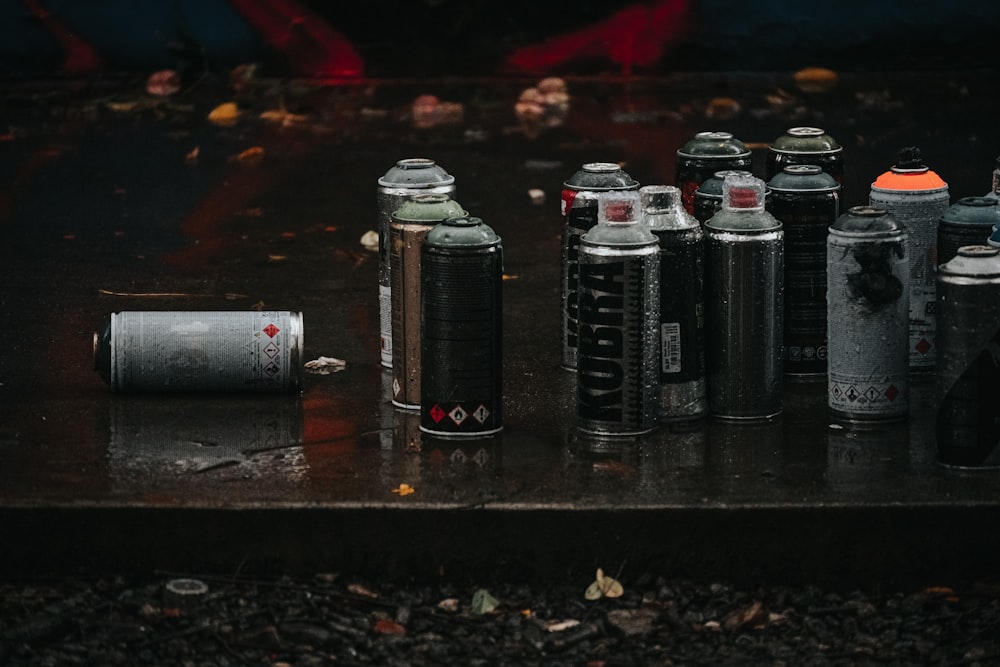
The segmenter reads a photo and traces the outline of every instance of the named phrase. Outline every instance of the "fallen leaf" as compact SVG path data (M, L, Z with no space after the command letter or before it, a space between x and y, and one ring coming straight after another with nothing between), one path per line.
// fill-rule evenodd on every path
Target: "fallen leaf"
M726 629L740 629L744 628L757 629L764 629L770 622L769 614L763 607L761 602L755 601L751 606L745 609L735 611L729 614L723 619L722 624Z
M257 164L261 162L264 156L264 149L258 146L254 146L245 150L240 153L229 158L229 162L237 162L245 164Z
M352 583L347 586L348 592L356 595L373 599L376 599L380 596L375 592L359 584Z
M405 483L401 483L398 488L392 489L391 491L401 496L409 495L415 492L416 489Z
M482 615L490 613L499 608L500 602L484 589L477 589L473 595L472 600L472 610L473 614Z
M377 621L374 626L374 631L379 634L394 636L402 636L406 634L406 628L392 619L384 618Z
M189 152L185 156L185 163L189 165L193 165L197 164L200 151L200 147L196 146Z
M370 230L361 237L360 242L365 249L376 253L379 249L379 233L373 230Z
M276 263L285 261L288 257L284 255L268 254L267 259L268 263Z
M319 358L305 363L304 367L308 373L320 375L326 375L337 372L342 371L346 368L346 361L335 358L320 356Z
M208 120L214 124L220 126L231 126L235 125L241 115L241 112L236 104L232 102L227 102L216 107L208 114Z
M147 79L146 88L147 93L157 96L166 96L174 94L180 90L181 79L178 73L174 70L163 70L154 73Z
M596 574L596 579L586 590L584 596L586 600L596 600L602 597L615 598L622 596L624 592L622 584L613 578L605 576L602 569L598 568Z
M573 627L580 625L580 621L575 619L569 619L567 620L551 622L544 628L549 632L560 632Z
M440 609L448 613L457 613L460 608L460 601L456 598L448 598L439 602L437 606Z
M264 111L260 115L261 120L277 123L284 127L306 123L308 120L307 116L291 113L283 109Z

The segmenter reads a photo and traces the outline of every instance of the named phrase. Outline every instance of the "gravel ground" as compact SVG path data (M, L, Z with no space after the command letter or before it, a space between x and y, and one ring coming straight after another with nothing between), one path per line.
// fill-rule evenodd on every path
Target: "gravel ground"
M838 593L813 587L737 587L717 582L675 581L649 575L623 582L621 592L604 579L605 596L596 585L541 587L510 583L409 585L374 584L337 575L268 579L201 577L206 592L172 593L172 583L190 576L162 574L145 579L109 578L66 578L0 584L0 665L263 665L271 667L322 665L583 665L590 667L621 665L1000 665L1000 584L978 583L963 590L939 587L895 593Z

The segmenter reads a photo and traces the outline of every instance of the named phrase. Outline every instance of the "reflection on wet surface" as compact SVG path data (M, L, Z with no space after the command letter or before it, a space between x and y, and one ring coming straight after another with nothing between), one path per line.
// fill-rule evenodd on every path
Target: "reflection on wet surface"
M67 101L64 114L44 124L24 113L21 138L1 145L0 230L5 276L6 346L0 364L0 501L11 506L56 504L185 506L614 507L703 507L990 502L1000 482L992 475L954 475L934 462L932 386L914 385L910 420L873 430L830 428L823 384L787 383L784 414L768 422L739 423L714 420L665 427L636 438L587 438L574 428L574 377L559 367L559 188L585 160L621 160L641 183L672 182L673 151L701 128L732 129L754 146L764 146L791 124L823 124L845 144L849 206L902 143L916 140L958 197L986 191L999 139L967 103L977 89L946 109L916 106L913 83L899 82L900 105L878 109L857 96L888 84L860 80L830 96L801 96L799 108L766 106L774 82L765 79L727 82L749 113L721 124L697 111L709 97L702 82L569 82L573 103L565 125L532 139L518 133L512 109L521 84L506 82L440 90L440 97L466 101L465 126L417 130L394 116L420 88L322 89L300 103L310 122L280 129L253 120L229 129L205 126L200 115L111 115L95 102ZM429 437L418 430L418 415L392 408L378 353L377 256L359 242L375 223L375 181L397 158L432 156L456 177L463 206L498 231L505 247L505 430L495 437L456 441ZM345 371L306 378L299 397L111 395L92 368L91 333L109 312L124 310L256 310L303 311L306 360L327 356L347 360ZM255 164L232 158L254 145L264 150ZM971 117L942 126L940 114L962 111ZM931 87L942 99L954 85L946 80ZM527 194L534 187L548 195L543 206ZM414 488L409 496L391 492L403 483ZM198 146L197 163L184 159ZM669 119L653 112L676 109Z

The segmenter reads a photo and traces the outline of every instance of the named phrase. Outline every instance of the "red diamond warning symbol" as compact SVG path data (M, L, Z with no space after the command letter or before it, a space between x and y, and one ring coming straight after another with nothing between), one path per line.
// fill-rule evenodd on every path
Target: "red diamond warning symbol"
M922 354L927 354L931 347L931 343L927 339L923 338L915 345L915 349Z
M443 409L436 403L431 409L429 413L431 417L435 423L439 423L446 415Z
M280 329L272 323L264 327L262 331L270 337L272 338L277 335L280 331Z
M899 391L894 385L890 385L885 392L886 397L891 401L894 401L897 396L899 395Z

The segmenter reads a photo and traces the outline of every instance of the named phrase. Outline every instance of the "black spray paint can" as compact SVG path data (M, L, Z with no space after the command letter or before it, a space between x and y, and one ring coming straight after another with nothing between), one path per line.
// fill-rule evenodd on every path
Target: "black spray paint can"
M1000 221L1000 200L988 197L966 197L959 200L946 210L938 225L937 250L937 261L939 265L947 262L956 256L959 248L965 246L986 244L994 228Z
M722 170L715 173L699 185L694 194L694 217L703 225L722 208L723 184L726 175L733 174L751 176L751 172L744 170Z
M391 325L392 321L389 239L392 214L412 195L424 193L438 193L452 195L455 191L455 179L433 160L425 158L409 158L400 160L378 180L377 199L377 229L379 237L379 265L378 272L380 319L380 362L383 367L392 368L392 338Z
M830 227L827 246L828 301L828 405L832 416L839 421L858 423L906 418L908 410L907 382L909 314L908 291L909 277L908 234L905 227L883 209L870 207L853 207Z
M923 164L918 147L908 147L901 150L896 165L873 181L870 196L870 205L885 209L908 230L908 250L910 262L909 305L910 309L909 366L912 373L930 373L934 369L936 357L935 333L936 325L935 272L937 264L937 232L939 221L947 210L950 202L948 186L938 175Z
M124 311L111 314L94 338L95 366L106 383L116 392L176 392L211 391L290 392L300 389L303 361L303 319L301 313L281 311Z
M706 280L708 383L710 413L726 419L763 419L778 415L782 409L783 271L783 233L781 223L764 209L764 182L753 176L730 176L725 177L723 209L706 223Z
M1000 468L1000 248L976 245L961 248L953 259L939 267L937 293L939 313L938 344L939 352L935 391L938 408L936 429L938 460L946 465L975 468Z
M577 426L584 432L611 435L631 435L651 431L656 425L659 391L659 247L656 237L641 224L640 195L633 191L601 193L599 200L599 223L582 237L580 247L580 342L577 375Z
M607 162L595 162L586 164L565 182L561 197L561 211L563 219L562 235L561 294L561 323L562 367L568 370L575 370L577 366L578 348L579 245L581 236L598 223L598 197L601 192L637 190L640 184L620 168L619 164Z
M745 144L728 132L712 131L699 133L677 151L675 182L682 194L682 202L686 211L694 215L694 193L703 182L714 175L717 171L730 170L752 170L752 154Z
M425 237L434 226L447 219L464 215L466 211L446 194L434 193L414 195L392 214L389 237L392 334L392 403L399 408L420 410L421 334L421 253Z
M827 367L826 294L826 252L828 228L838 219L840 211L840 186L834 178L816 165L788 165L768 183L771 193L766 209L783 224L784 236L784 371L787 375L804 380L820 380L825 376Z
M844 182L844 158L842 146L823 129L815 127L795 127L787 129L785 134L775 140L769 147L766 162L766 176L769 181L788 165L818 165L838 183L842 186Z
M663 421L684 420L701 417L707 413L707 399L704 333L705 324L704 303L704 236L698 221L682 208L679 189L673 186L653 185L640 188L643 211L643 224L658 238L660 259L660 322L659 326L660 358L659 378L660 384L659 419Z
M502 429L502 279L503 263L501 238L478 217L465 216L447 220L435 226L425 237L421 260L422 302L421 391L421 430L434 435L464 437L489 435Z

